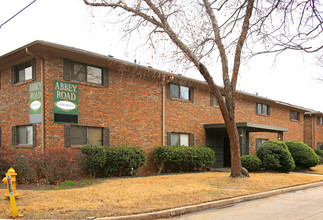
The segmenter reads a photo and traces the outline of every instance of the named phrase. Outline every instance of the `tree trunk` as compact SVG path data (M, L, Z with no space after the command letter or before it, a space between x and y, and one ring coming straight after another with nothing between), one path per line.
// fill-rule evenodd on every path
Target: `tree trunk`
M249 176L247 171L245 170L244 169L241 164L239 135L238 132L236 125L235 120L230 119L226 121L227 132L228 132L230 142L231 160L231 177L247 177Z

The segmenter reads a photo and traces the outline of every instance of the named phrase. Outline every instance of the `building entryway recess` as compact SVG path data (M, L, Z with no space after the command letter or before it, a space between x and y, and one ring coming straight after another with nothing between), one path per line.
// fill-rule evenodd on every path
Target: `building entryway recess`
M204 127L206 135L205 139L206 146L209 147L215 151L216 160L214 164L213 164L208 167L212 168L231 167L231 160L230 143L226 127L224 123L219 124L205 124ZM289 130L288 128L272 126L268 125L260 124L256 124L248 122L238 122L237 125L239 136L240 145L240 149L241 155L249 155L249 132L265 132L278 133L278 140L283 140L283 132L288 132Z

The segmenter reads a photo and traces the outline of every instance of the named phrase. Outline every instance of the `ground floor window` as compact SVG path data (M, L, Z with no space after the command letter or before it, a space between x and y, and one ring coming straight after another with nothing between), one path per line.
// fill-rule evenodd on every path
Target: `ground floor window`
M75 126L71 126L70 133L70 144L73 146L92 145L103 145L103 130L102 128L92 127Z
M14 126L13 129L13 145L29 145L36 146L36 125L25 125L23 126Z
M193 134L185 133L172 132L168 132L168 145L173 146L173 145L188 146L194 146L194 136Z
M268 141L268 139L258 138L256 140L256 150L258 150L258 149L261 145L262 144L267 141Z
M323 142L319 143L321 142L317 143L317 149L322 150L323 150Z

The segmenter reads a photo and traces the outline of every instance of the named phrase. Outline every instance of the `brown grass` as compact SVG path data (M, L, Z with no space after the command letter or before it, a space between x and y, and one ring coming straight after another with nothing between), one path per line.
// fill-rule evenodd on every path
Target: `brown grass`
M209 173L203 173L172 175L130 178L118 178L108 179L98 184L84 188L71 189L67 190L47 190L49 191L21 190L18 189L20 196L17 202L18 213L29 219L50 218L85 218L90 216L103 217L147 212L178 207L249 194L313 182L323 181L323 176L314 176L299 174L259 173L251 174L250 178L241 179L237 178L234 179L229 177L229 173ZM0 200L0 218L9 218L11 213L9 200L2 197ZM5 190L1 189L0 195L4 194Z
M319 165L315 167L310 168L310 170L306 171L306 173L317 174L323 175L323 164Z

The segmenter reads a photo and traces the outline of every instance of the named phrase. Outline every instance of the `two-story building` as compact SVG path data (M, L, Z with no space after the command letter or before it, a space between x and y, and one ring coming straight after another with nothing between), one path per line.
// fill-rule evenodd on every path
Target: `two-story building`
M0 57L0 146L11 145L31 150L37 148L44 149L56 146L76 148L89 144L110 145L128 144L130 146L139 146L145 150L149 156L155 146L177 144L191 146L204 145L216 151L216 167L230 166L230 156L229 141L219 107L207 84L204 82L132 63L78 49L41 41L35 41ZM313 148L323 148L323 113L250 94L239 92L236 102L236 119L240 137L242 154L255 154L260 144L269 139L284 140L296 140L306 143ZM156 172L152 162L149 158L147 166L141 170L144 175Z

